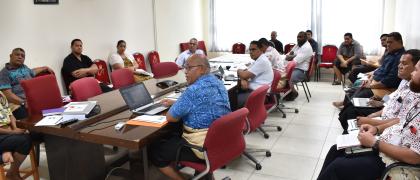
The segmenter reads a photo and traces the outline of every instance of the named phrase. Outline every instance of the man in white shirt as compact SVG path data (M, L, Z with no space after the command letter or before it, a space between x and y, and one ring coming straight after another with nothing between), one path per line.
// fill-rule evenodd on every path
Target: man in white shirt
M288 61L285 61L283 56L283 58L282 58L278 51L269 44L271 44L266 38L263 38L259 39L259 41L262 45L262 49L261 49L264 53L264 54L268 59L271 63L273 69L276 69L280 71L282 77L285 77L286 73L286 68Z
M271 85L273 78L273 72L271 64L267 57L263 53L262 48L262 44L258 41L251 41L249 48L251 58L256 61L250 65L248 69L243 70L239 68L237 72L240 79L241 90L238 94L238 108L243 107L249 94L254 90L265 84Z
M299 82L304 81L306 77L305 72L308 71L311 58L313 54L313 52L312 48L310 44L307 40L307 36L306 32L302 31L298 33L297 40L297 45L295 45L292 49L286 56L286 60L290 61L294 61L296 62L296 66L294 70L293 71L290 81L295 84Z
M195 54L204 55L204 54L203 50L197 49L198 42L196 38L191 38L189 42L189 48L190 49L186 50L179 55L176 60L176 64L177 64L179 68L184 68L186 61L191 55Z

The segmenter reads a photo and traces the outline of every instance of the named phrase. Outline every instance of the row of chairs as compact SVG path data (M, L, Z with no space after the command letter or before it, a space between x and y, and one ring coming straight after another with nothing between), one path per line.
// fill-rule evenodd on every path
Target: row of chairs
M162 78L169 77L174 75L178 72L178 68L176 64L172 62L161 62L160 60L159 53L156 51L152 51L148 53L148 59L151 70L151 71L154 75L154 78ZM106 84L111 84L111 82L108 69L109 66L107 65L106 61L98 59L94 62L98 67L98 71L95 75L95 78L99 81ZM132 54L135 59L138 65L137 69L142 69L146 71L147 71L145 58L142 54L137 52L137 53Z

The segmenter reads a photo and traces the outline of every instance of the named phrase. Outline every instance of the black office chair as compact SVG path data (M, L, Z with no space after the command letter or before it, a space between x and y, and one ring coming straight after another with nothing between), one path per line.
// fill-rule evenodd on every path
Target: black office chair
M384 180L389 180L390 178L388 176L392 169L398 168L411 169L415 170L416 171L420 171L420 164L414 165L409 164L401 162L398 162L391 164L389 166L388 165L382 174L381 178L379 179Z

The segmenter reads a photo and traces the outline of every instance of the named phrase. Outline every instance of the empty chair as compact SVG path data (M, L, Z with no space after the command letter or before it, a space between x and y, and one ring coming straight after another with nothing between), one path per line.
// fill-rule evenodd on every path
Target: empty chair
M138 53L134 53L133 56L136 61L138 65L137 69L138 67L138 69L142 69L146 71L146 64L144 56L140 53L136 52Z
M246 129L245 129L247 134L253 131L257 130L261 131L264 135L264 138L269 138L269 136L261 127L267 117L267 112L264 103L267 92L269 88L269 86L268 85L264 85L251 92L245 104L245 106L249 111L246 122ZM256 164L256 169L259 170L262 168L259 162L252 156L248 153L249 149L244 152L244 155ZM267 157L271 157L271 153L269 150L263 149L255 149L250 151L254 152L258 152L260 151L265 152Z
M111 79L113 84L113 88L115 89L119 89L119 88L127 86L135 83L135 80L132 72L129 70L125 68L120 69L116 70L111 73Z
M286 54L290 52L291 50L296 44L292 43L288 43L290 44L286 44L284 48L284 54Z
M179 70L179 68L176 63L172 62L161 62L163 63L156 64L154 67L154 72L153 70L154 78L156 78L157 79L169 77L173 76L177 74Z
M317 75L317 77L318 81L321 77L320 69L323 68L333 68L334 64L333 63L336 58L336 56L338 49L336 46L332 45L324 45L322 49L321 61L318 66Z
M245 54L246 47L245 44L239 42L234 44L233 43L232 49L232 53L235 54Z
M148 59L151 69L152 73L156 73L154 71L156 65L160 63L160 59L159 54L157 51L151 51L151 53L150 51L148 55Z
M82 78L75 81L70 84L70 89L73 101L85 101L89 98L100 94L102 93L102 91L96 79L95 79L91 77L84 77L86 78Z
M98 71L95 75L95 78L99 81L105 84L110 84L109 74L108 71L108 67L105 61L103 60L98 59L93 62L97 65L98 69Z
M51 75L46 75L38 77L33 78L28 80L23 80L20 82L23 89L25 93L28 108L28 112L29 116L42 115L42 110L46 109L57 108L61 107L63 105L61 96L59 88L56 79L54 75L50 74Z
M209 128L202 148L186 144L178 149L179 152L181 148L189 148L193 147L204 153L205 159L203 163L191 162L183 161L177 162L179 161L175 161L184 166L190 167L201 173L193 178L195 180L200 178L206 175L211 179L212 172L226 165L231 161L242 154L245 148L245 142L244 137L242 132L245 121L248 111L246 108L243 108L228 114L214 121ZM178 155L177 159L179 159L179 153Z

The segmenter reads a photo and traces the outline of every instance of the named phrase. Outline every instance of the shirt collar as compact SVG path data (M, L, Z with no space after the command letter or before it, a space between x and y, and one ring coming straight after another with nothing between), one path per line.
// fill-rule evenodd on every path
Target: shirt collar
M23 67L26 65L23 64L19 67L16 68L12 67L13 66L9 63L6 63L5 65L6 69L11 70L18 69Z

